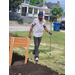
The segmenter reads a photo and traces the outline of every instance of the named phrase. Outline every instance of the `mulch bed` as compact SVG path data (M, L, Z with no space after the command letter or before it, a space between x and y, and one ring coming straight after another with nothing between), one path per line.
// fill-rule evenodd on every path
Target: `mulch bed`
M12 64L10 68L9 66L9 75L60 75L56 72L51 70L51 68L49 68L46 66L41 65L36 63L33 63L28 60L27 64L24 64L25 56L21 56L16 53L13 53Z

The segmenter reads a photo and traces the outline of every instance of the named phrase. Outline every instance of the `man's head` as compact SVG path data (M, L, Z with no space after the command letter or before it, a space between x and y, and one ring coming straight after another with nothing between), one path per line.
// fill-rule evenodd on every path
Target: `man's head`
M41 22L43 18L43 12L39 12L38 17Z

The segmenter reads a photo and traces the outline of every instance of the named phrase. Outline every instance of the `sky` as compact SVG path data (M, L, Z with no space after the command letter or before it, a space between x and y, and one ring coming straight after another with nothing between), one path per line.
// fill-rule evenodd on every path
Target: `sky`
M57 3L57 1L59 1L60 5L64 10L65 13L65 0L50 0L46 0L46 2Z

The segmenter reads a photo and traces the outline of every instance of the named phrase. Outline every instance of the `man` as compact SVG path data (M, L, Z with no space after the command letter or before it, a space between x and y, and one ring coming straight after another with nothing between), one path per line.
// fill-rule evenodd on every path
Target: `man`
M34 26L33 38L34 36L34 45L35 47L33 53L34 56L36 61L38 61L39 57L39 49L38 49L42 38L43 32L43 27L45 30L46 31L50 34L52 35L52 33L48 31L48 29L46 27L46 22L43 18L43 12L39 12L38 17L39 18L35 18L32 23L32 25L30 29L29 36L30 39L31 37L31 33L33 29Z

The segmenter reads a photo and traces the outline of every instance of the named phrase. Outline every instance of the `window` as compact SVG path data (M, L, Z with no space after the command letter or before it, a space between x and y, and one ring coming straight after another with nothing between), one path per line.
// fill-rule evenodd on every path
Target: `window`
M32 14L32 10L34 9L30 8L29 8L28 12L31 14Z
M34 14L37 14L37 9L34 9Z

